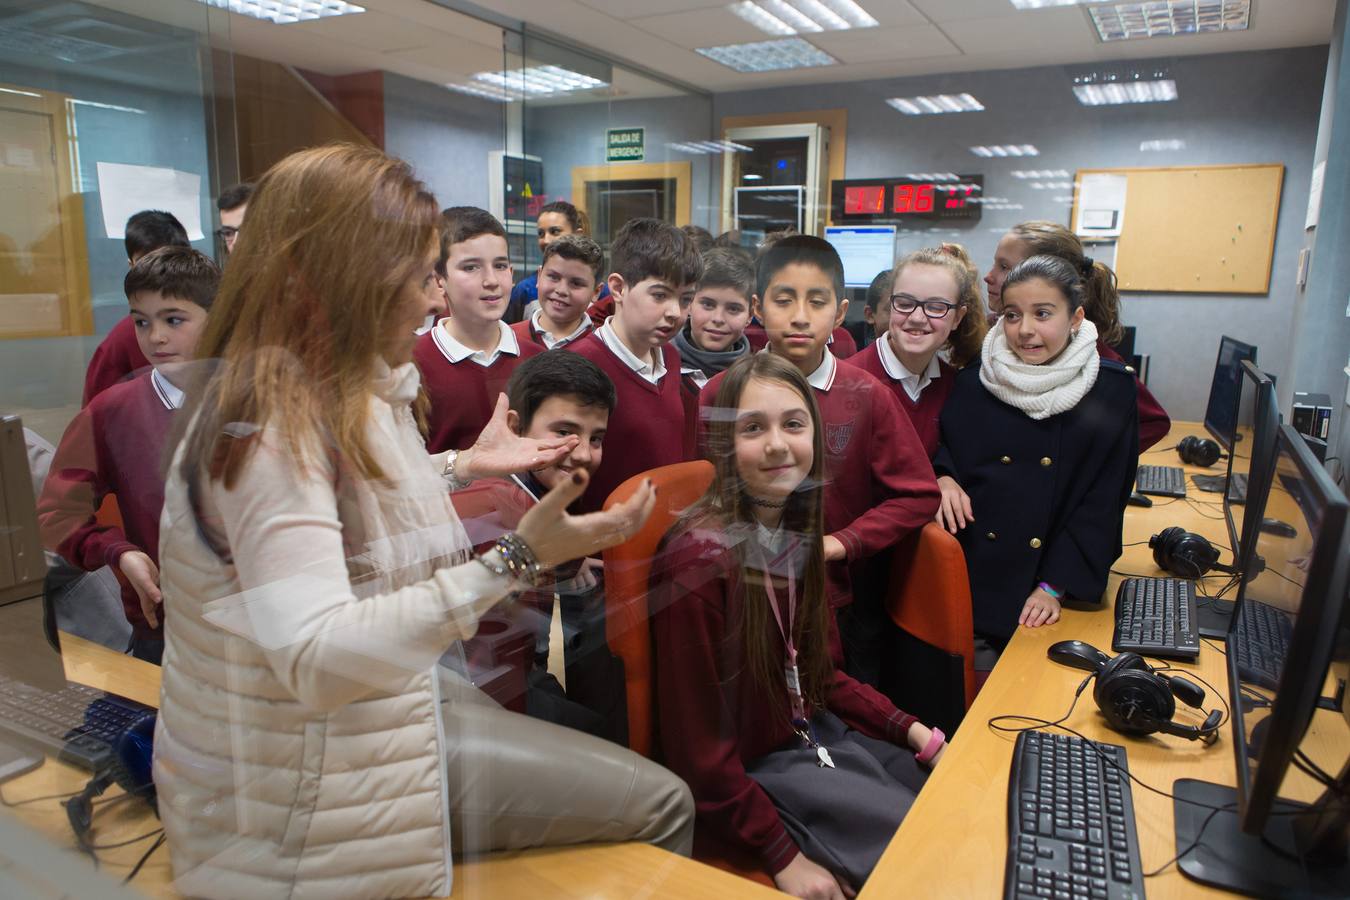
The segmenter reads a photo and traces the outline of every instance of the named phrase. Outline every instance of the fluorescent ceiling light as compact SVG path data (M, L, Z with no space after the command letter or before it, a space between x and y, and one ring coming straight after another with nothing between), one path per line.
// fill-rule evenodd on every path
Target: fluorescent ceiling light
M1015 170L1009 173L1013 177L1019 179L1039 179L1070 178L1070 173L1066 170L1061 169L1055 170L1050 170Z
M964 112L982 111L986 108L968 92L960 94L946 94L887 99L886 103L906 115L941 114Z
M744 0L730 5L728 9L734 14L768 34L779 36L874 27L880 23L853 0Z
M445 85L452 90L501 102L509 102L527 97L540 98L593 89L607 86L607 82L590 76L557 66L548 65L503 71L475 73L469 83Z
M742 175L742 180L763 180L763 175L756 173L746 173Z
M954 182L959 181L959 176L953 173L907 173L904 177L909 180L916 181L941 182Z
M136 114L145 115L148 113L143 109L72 98L67 101L72 105L77 105Z
M1030 182L1030 188L1038 190L1073 190L1073 182L1038 182Z
M207 5L277 24L288 24L310 20L366 12L365 8L342 0L197 0Z
M969 148L971 153L984 158L1030 157L1039 155L1039 151L1034 145L985 145L973 146Z
M779 40L697 48L698 53L739 72L758 72L823 66L836 64L838 60L801 38L786 38Z
M1072 92L1082 105L1093 106L1176 101L1178 97L1176 82L1171 79L1145 80L1110 80L1100 82L1076 79Z
M745 152L749 152L754 148L731 141L687 141L666 143L667 147L674 150L700 155Z
M1095 0L1011 0L1012 5L1019 10L1024 10L1078 5L1082 3L1093 2Z
M1159 140L1147 140L1140 143L1139 151L1148 152L1178 151L1186 149L1186 142L1181 139L1161 139Z
M1152 2L1120 3L1090 7L1087 13L1102 42L1204 33L1247 30L1250 23L1250 0L1156 0Z

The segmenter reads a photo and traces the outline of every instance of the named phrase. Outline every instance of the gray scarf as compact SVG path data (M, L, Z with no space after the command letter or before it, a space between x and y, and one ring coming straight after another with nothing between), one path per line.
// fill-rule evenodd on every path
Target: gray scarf
M711 377L723 371L750 351L748 340L743 334L730 349L723 351L708 351L697 346L689 335L689 326L687 325L677 333L672 342L678 351L685 366L698 368L706 375Z

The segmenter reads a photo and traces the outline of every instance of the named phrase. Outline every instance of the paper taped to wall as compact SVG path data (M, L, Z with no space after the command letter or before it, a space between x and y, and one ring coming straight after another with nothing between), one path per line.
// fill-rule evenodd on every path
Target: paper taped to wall
M1082 237L1119 237L1122 231L1127 189L1127 175L1113 173L1095 173L1081 175L1075 232Z
M97 166L98 184L105 230L109 238L124 238L126 220L135 213L145 210L161 210L173 214L184 226L191 241L204 239L201 220L201 176L166 168L100 162Z

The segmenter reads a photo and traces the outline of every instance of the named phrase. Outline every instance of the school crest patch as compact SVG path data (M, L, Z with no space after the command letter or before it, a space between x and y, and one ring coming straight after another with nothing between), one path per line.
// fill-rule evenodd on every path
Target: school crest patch
M853 429L853 421L835 424L827 423L825 430L826 445L828 452L834 455L842 455L849 443Z

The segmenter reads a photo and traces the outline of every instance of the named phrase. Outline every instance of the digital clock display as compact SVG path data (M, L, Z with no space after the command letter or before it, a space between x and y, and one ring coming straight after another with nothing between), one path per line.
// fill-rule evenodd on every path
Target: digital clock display
M983 193L983 175L961 175L952 179L927 181L903 178L837 181L832 184L832 220L839 223L896 223L948 221L978 221L981 213L980 203Z

